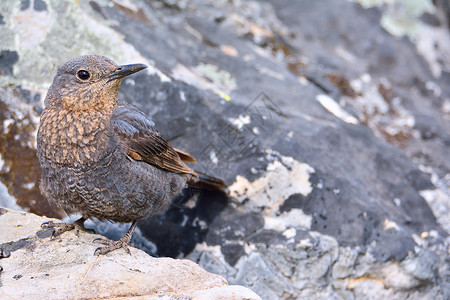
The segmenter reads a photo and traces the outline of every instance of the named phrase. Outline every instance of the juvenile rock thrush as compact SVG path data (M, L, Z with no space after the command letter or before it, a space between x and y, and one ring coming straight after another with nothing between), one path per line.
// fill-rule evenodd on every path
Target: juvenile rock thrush
M42 169L41 192L53 203L60 206L68 213L79 213L82 217L73 224L46 223L46 227L55 227L55 235L74 228L83 228L84 221L92 217L102 220L121 222L133 222L127 234L118 241L103 241L104 246L97 249L96 253L103 254L122 247L126 247L130 240L138 220L146 218L166 206L176 194L180 193L187 184L197 186L202 185L219 189L224 187L224 182L219 179L195 172L182 161L196 161L190 155L172 147L170 143L157 132L152 121L138 109L118 99L118 91L123 77L147 68L142 64L137 64L117 66L112 60L102 56L89 55L72 59L59 68L46 97L37 137L37 151Z

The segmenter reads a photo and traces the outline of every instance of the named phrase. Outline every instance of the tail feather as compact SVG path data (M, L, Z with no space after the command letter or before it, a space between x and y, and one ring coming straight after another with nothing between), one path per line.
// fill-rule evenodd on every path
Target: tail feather
M226 185L224 181L220 179L206 174L201 172L196 171L197 175L198 173L198 178L189 182L189 186L196 188L214 190L224 190L226 189Z

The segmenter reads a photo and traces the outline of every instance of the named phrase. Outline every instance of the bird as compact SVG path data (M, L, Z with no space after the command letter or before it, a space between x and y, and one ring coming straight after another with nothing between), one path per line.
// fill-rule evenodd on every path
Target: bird
M45 99L37 136L37 154L42 170L40 189L49 202L60 207L68 214L78 213L82 217L70 224L50 221L41 225L45 228L54 228L53 237L69 230L86 230L83 223L91 218L115 222L132 223L126 234L117 241L102 239L98 242L104 245L96 249L94 254L103 255L120 248L127 248L138 221L163 210L177 194L181 193L187 186L223 190L227 187L223 180L193 170L185 163L197 161L190 154L175 148L157 130L153 121L136 107L118 98L120 84L125 77L148 68L143 64L117 65L114 61L104 56L96 55L86 55L71 59L58 68Z

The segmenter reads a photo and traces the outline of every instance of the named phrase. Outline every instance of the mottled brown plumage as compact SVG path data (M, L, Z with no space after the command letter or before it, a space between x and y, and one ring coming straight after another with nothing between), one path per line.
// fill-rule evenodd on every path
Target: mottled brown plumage
M182 161L194 162L194 158L188 154L174 148L155 130L153 122L135 107L118 100L118 92L121 81L126 76L146 68L141 64L118 66L107 57L90 55L72 59L59 68L45 100L45 108L42 114L37 138L38 154L42 169L41 192L52 202L61 207L68 213L80 213L83 218L72 224L64 224L46 223L50 227L59 227L57 234L76 227L82 227L85 220L92 217L120 222L133 222L129 231L121 240L114 242L103 242L107 245L97 250L102 254L127 245L138 220L148 217L165 206L188 184L196 186L203 185L216 188L224 188L224 181L195 172Z

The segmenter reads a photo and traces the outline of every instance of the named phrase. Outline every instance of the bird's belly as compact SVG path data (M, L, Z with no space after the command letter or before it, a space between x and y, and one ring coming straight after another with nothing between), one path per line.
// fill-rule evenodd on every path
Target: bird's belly
M88 167L74 169L65 167L55 168L43 168L42 190L51 201L56 203L69 213L79 213L86 218L92 217L120 222L128 222L145 218L160 210L170 202L174 195L181 192L185 185L185 180L183 176L162 170L146 163L131 160L117 151Z

